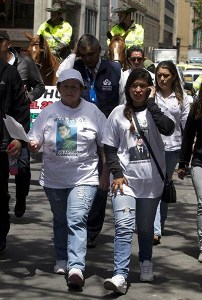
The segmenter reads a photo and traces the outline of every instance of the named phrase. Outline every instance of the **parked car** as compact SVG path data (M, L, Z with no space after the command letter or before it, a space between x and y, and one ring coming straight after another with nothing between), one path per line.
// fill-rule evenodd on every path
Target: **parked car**
M202 74L202 69L187 69L187 70L183 72L184 79L185 83L184 84L184 88L188 95L190 95L195 99L196 94L193 88L193 83L198 77L198 76Z
M196 80L201 73L202 75L202 69L187 69L187 70L183 72L183 74L185 82L192 82Z
M179 68L184 72L184 71L194 69L202 69L202 64L193 63L189 64L182 63L178 63L177 66Z

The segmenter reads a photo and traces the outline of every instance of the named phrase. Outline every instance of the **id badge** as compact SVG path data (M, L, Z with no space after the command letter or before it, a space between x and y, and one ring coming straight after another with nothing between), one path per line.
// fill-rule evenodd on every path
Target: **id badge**
M94 87L91 87L90 91L89 89L90 102L96 103L96 93Z

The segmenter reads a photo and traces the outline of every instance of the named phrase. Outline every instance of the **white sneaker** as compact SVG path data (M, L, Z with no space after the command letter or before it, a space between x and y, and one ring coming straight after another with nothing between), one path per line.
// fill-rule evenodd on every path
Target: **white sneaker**
M153 281L153 265L151 261L147 260L146 260L142 262L140 262L140 280L145 282L149 282Z
M111 278L106 279L104 282L104 288L107 290L113 291L114 293L121 294L125 294L127 289L127 283L123 275L116 275Z
M85 281L81 270L77 268L73 268L69 270L68 279L68 286L70 287L79 288L83 287Z
M66 274L67 274L67 261L65 260L58 260L57 259L56 264L54 267L54 273L63 275Z
M201 250L198 258L198 262L202 263L202 252Z

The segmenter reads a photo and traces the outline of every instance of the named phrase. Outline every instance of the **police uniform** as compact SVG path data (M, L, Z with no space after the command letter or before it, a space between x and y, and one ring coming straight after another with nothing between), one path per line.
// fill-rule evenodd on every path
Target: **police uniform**
M129 28L130 29L124 29L121 23L117 24L113 26L110 32L112 36L119 34L119 35L123 36L127 30L129 30L129 32L125 39L126 50L132 46L137 46L141 48L143 47L144 37L144 31L143 26L134 22L133 22ZM113 9L113 13L130 13L137 10L134 8L130 8L125 5L126 6L122 8L118 8L114 10ZM109 44L110 41L108 39L107 43Z
M37 36L38 35L42 34L45 38L47 41L52 53L57 54L65 47L68 47L70 43L72 35L72 27L68 22L64 21L62 17L60 17L60 24L55 25L54 22L50 19L47 21L41 24L37 32ZM46 11L51 12L56 12L60 14L64 11L58 3L56 3L51 7L53 8L47 8Z

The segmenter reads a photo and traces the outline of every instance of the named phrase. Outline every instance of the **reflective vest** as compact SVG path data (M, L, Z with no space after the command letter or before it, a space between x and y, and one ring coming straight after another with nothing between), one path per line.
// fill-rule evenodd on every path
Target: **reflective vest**
M137 46L142 48L144 40L144 31L143 27L139 24L136 24L134 21L130 28L130 31L127 36L125 40L126 49L130 48L132 46ZM114 35L118 34L122 36L124 35L126 31L121 25L117 24L118 25L113 26L111 30L111 33L114 37ZM107 40L107 44L109 44L109 42L111 41Z
M202 81L202 74L200 75L199 75L197 79L193 82L193 87L196 93L197 92L198 92L200 88Z
M41 24L37 32L37 36L38 35L42 34L45 38L46 39L51 50L51 51L58 47L61 48L65 46L68 46L70 42L72 34L72 28L70 24L68 22L62 21L60 25L52 26L48 21ZM47 29L48 27L48 31Z

